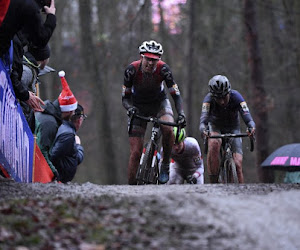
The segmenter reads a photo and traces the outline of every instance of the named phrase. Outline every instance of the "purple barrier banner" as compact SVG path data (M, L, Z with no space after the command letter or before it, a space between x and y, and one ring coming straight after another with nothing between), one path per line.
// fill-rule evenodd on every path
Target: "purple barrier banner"
M0 60L0 132L0 163L13 179L18 182L32 182L32 175L34 147L34 139L31 131L24 116L21 108L15 96L10 78L1 59Z

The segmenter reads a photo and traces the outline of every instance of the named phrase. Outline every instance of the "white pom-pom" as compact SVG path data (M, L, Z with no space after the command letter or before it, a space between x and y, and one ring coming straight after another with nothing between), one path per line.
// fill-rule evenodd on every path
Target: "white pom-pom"
M63 71L59 71L58 75L60 76L58 77L64 77L65 76L65 72Z

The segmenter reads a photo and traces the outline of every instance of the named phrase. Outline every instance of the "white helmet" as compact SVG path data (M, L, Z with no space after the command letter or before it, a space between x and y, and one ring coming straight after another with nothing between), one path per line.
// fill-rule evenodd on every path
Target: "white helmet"
M226 76L220 75L216 75L210 79L209 84L208 83L210 93L214 96L224 96L228 94L231 90L231 85L229 81Z
M156 55L157 59L161 59L160 58L163 53L162 45L153 40L149 41L145 41L140 45L139 50L140 54L142 54L147 53Z

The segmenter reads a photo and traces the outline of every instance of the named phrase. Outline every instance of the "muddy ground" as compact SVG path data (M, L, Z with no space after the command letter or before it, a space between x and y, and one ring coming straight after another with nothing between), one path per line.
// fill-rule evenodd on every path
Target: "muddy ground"
M78 184L74 183L68 184L53 183L49 184L21 184L1 178L0 183L0 249L117 249L282 249L295 250L300 248L300 184L271 184L215 185L207 184L199 186L193 185L175 185L171 186L163 185L134 186L120 185L97 185L90 183Z

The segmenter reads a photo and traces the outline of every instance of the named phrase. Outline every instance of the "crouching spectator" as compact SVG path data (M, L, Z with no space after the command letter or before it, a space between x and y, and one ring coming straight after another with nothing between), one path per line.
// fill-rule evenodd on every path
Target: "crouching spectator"
M185 181L191 184L204 184L204 170L203 159L202 159L200 147L196 139L192 137L186 137L185 129L181 129L177 136L177 132L178 128L174 127L175 144L173 146L171 155L170 174L169 180L167 184L184 184Z
M74 177L76 173L78 165L83 161L84 155L84 150L81 145L80 138L76 134L86 117L84 110L82 106L79 103L74 115L72 116L70 121L64 120L62 124L59 128L57 133L52 147L50 151L50 158L51 162L55 165L57 170L59 174L59 180L64 183L71 181Z

